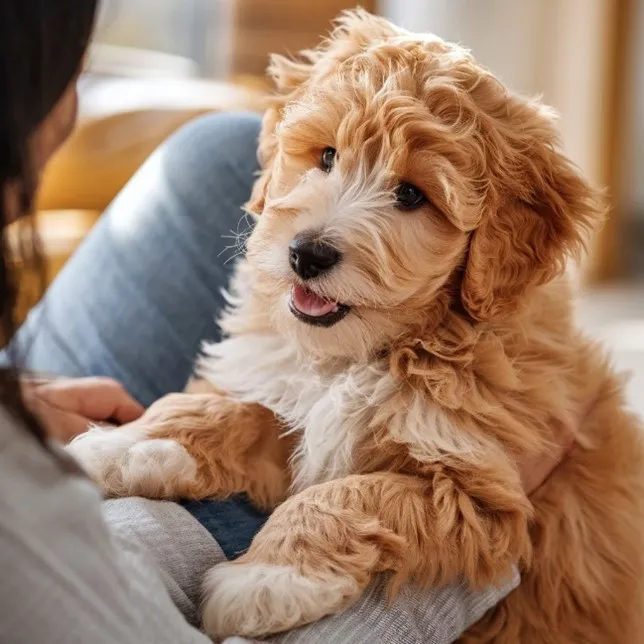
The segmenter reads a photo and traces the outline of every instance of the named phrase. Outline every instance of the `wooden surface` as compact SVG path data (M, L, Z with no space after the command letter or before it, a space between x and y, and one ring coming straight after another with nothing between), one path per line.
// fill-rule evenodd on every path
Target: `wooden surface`
M343 10L356 7L358 3L350 0L321 0L317 2L304 0L236 0L235 8L232 65L232 75L247 75L264 76L270 53L294 53L302 49L313 47L329 32L332 20ZM369 11L375 11L376 0L367 0L358 4Z
M587 281L594 284L612 281L624 277L625 268L622 262L621 241L624 220L622 204L620 199L621 183L623 176L623 147L627 133L625 129L626 122L625 109L629 102L631 70L630 45L633 33L634 0L612 0L606 5L610 8L609 17L605 24L606 31L604 43L608 69L606 85L604 92L604 139L601 152L600 182L607 187L611 210L610 215L605 225L598 235L591 254Z

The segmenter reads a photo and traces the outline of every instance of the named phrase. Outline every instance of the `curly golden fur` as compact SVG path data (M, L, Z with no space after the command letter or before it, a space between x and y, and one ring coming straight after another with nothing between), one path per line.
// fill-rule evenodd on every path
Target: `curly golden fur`
M465 579L474 587L500 582L516 563L522 570L522 585L463 637L463 642L623 644L642 641L644 459L640 423L626 410L622 383L599 348L576 328L564 269L605 214L601 198L560 151L552 112L538 102L513 94L465 50L434 36L416 36L362 11L343 14L329 40L293 61L275 55L270 68L278 90L265 117L259 148L263 170L247 208L259 217L233 285L230 309L221 321L228 338L206 348L197 370L208 386L160 401L135 425L110 432L94 430L70 446L109 493L201 498L247 492L259 505L278 507L245 555L212 570L205 584L204 623L209 634L261 636L309 622L355 602L377 573L390 573L392 594L407 581L427 586ZM303 232L339 250L340 264L305 283L316 298L349 306L348 315L330 327L310 326L292 313L289 303L300 280L289 263L289 243ZM571 454L529 502L522 489L516 462L527 455L544 454L569 433L576 438ZM418 207L402 212L395 195L401 182L415 185L428 199ZM337 150L334 167L320 170L320 159L327 147Z

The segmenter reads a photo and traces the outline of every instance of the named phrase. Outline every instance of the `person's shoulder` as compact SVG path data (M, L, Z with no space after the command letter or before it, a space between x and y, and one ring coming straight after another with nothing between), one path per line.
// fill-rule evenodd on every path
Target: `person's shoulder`
M51 451L41 444L27 429L23 424L4 408L0 408L0 522L13 521L38 514L42 516L66 508L97 505L101 495L90 481L81 476L70 474L62 465L56 454L61 448L55 445L51 446Z
M15 475L19 472L36 468L40 471L55 471L53 460L51 456L30 432L27 427L6 408L0 404L0 465L0 477L11 475Z

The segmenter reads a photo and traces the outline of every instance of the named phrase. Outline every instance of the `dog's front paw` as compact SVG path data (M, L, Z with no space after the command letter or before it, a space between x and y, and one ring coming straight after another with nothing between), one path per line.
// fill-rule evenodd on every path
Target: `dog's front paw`
M196 482L197 467L195 461L182 445L170 439L146 438L146 433L143 428L133 424L122 428L108 429L95 427L74 439L66 449L80 464L87 473L103 490L106 495L111 497L130 496L141 496L149 498L178 498L184 490Z
M203 623L206 633L217 641L234 635L252 638L265 636L283 631L315 621L327 615L342 611L357 599L361 593L358 583L349 575L322 573L311 576L304 576L293 567L260 563L231 562L219 565L210 570L204 582Z

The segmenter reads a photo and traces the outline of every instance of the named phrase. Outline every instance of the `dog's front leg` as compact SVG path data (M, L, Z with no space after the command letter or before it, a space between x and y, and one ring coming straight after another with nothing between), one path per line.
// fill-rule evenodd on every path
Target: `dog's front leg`
M289 629L338 612L355 602L378 572L391 572L391 595L408 579L425 586L445 583L464 578L477 587L505 580L513 565L530 555L527 527L530 508L515 474L505 481L498 472L469 472L459 477L439 466L425 477L388 473L356 475L307 488L280 505L254 540L248 552L235 561L214 567L206 576L203 619L206 632L215 639L233 635L259 637Z
M185 393L166 396L151 406L139 420L122 427L112 429L94 428L74 440L68 448L95 481L102 486L107 496L139 496L164 499L202 499L212 497L223 498L235 493L246 493L255 504L263 508L270 508L284 498L290 481L288 463L290 438L280 438L282 428L272 412L259 405L239 402L218 393L192 394Z

